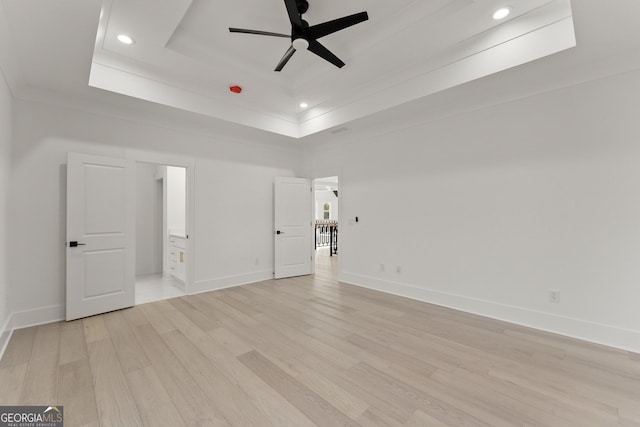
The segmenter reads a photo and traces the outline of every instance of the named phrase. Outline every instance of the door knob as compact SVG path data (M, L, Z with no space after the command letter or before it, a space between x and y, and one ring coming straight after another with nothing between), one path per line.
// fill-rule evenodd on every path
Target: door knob
M276 233L277 235L284 234L284 232L282 232L279 230L277 230Z
M81 243L76 242L78 241L70 241L69 243L69 247L72 247L83 246L87 244Z

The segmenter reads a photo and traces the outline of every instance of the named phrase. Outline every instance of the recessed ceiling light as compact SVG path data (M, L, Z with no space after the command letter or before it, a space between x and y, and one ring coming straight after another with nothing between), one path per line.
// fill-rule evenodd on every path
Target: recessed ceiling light
M301 102L303 103L300 103L300 107L303 108L307 108L308 106L309 105L305 102Z
M117 36L117 39L122 43L127 45L131 45L135 43L134 39L129 36L124 34L121 34Z
M493 17L494 20L499 20L503 19L509 15L510 13L510 9L505 7L497 10L494 12Z

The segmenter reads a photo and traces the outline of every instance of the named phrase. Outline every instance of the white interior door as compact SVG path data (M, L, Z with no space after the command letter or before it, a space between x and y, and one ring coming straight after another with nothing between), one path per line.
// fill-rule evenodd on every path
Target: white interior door
M275 178L275 279L281 278L312 274L312 251L311 246L313 207L313 188L311 180L302 178Z
M135 305L135 256L133 252L135 239L134 229L135 209L135 170L132 161L73 153L68 153L67 164L67 253L66 320L72 320Z

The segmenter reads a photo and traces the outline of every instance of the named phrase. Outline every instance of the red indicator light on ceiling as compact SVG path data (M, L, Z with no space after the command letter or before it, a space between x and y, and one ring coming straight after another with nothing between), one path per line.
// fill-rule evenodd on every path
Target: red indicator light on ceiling
M232 85L234 86L230 86L229 89L230 91L236 94L240 94L242 92L242 88L241 87L237 85Z

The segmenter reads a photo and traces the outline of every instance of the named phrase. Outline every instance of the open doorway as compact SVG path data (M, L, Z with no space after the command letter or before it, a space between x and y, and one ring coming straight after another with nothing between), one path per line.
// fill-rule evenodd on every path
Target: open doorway
M321 273L326 273L333 276L337 270L339 251L339 195L338 191L339 185L337 176L319 178L314 180L315 198L314 208L315 212L314 244L315 250L315 271Z
M186 168L142 162L136 162L136 272L135 301L136 305L185 295L186 269L187 256L186 249Z

